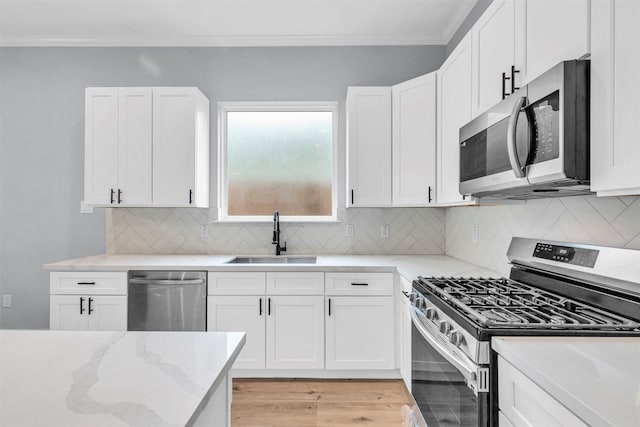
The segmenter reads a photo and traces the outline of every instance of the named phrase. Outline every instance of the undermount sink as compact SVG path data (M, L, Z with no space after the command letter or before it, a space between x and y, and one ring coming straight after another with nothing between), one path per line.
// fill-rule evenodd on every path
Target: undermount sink
M236 257L226 262L232 264L316 264L316 257L273 256L271 257Z

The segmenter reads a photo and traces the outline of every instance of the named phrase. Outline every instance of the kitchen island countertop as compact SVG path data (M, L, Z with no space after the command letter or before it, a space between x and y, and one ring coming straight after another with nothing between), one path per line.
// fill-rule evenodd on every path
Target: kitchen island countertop
M0 426L34 426L185 426L198 425L200 415L212 409L207 404L228 395L228 372L245 342L245 333L203 332L109 332L87 331L15 331L5 330L0 332Z
M640 337L503 337L492 339L492 348L500 355L549 394L590 426L597 427L636 427L640 421Z

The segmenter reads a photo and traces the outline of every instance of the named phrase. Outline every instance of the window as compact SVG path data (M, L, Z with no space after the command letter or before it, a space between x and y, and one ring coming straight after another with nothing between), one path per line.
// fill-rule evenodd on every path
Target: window
M220 171L221 216L223 220L256 220L271 219L274 211L279 211L283 217L296 220L331 220L336 218L336 103L220 103L219 107L221 136Z

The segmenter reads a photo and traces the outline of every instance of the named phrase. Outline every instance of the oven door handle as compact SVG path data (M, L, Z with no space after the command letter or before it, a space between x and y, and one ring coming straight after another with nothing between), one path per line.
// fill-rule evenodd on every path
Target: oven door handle
M460 360L445 347L441 345L438 341L422 324L418 316L416 307L411 306L411 316L414 325L426 341L443 357L457 369L465 378L469 382L476 383L477 376L475 367L470 367L464 362Z
M517 153L517 137L516 133L517 124L520 113L526 102L526 97L520 97L514 106L508 122L507 145L509 161L512 169L517 178L522 178L526 176L525 169L526 165L522 165Z

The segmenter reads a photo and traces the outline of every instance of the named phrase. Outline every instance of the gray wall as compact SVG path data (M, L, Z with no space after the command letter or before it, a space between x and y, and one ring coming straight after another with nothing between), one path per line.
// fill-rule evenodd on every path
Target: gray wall
M216 138L216 101L339 100L343 118L346 89L348 85L391 85L437 69L446 57L446 46L422 46L418 47L324 47L300 48L0 48L0 179L0 222L1 226L0 293L13 295L13 308L1 310L1 328L48 328L48 275L40 268L44 263L105 252L105 209L97 209L93 215L80 214L79 209L83 194L83 171L84 87L92 86L197 86L209 97L212 106L211 135ZM344 138L343 124L341 144Z
M475 23L478 19L484 12L493 0L477 0L477 2L467 16L458 29L454 34L447 45L447 56L451 53Z

